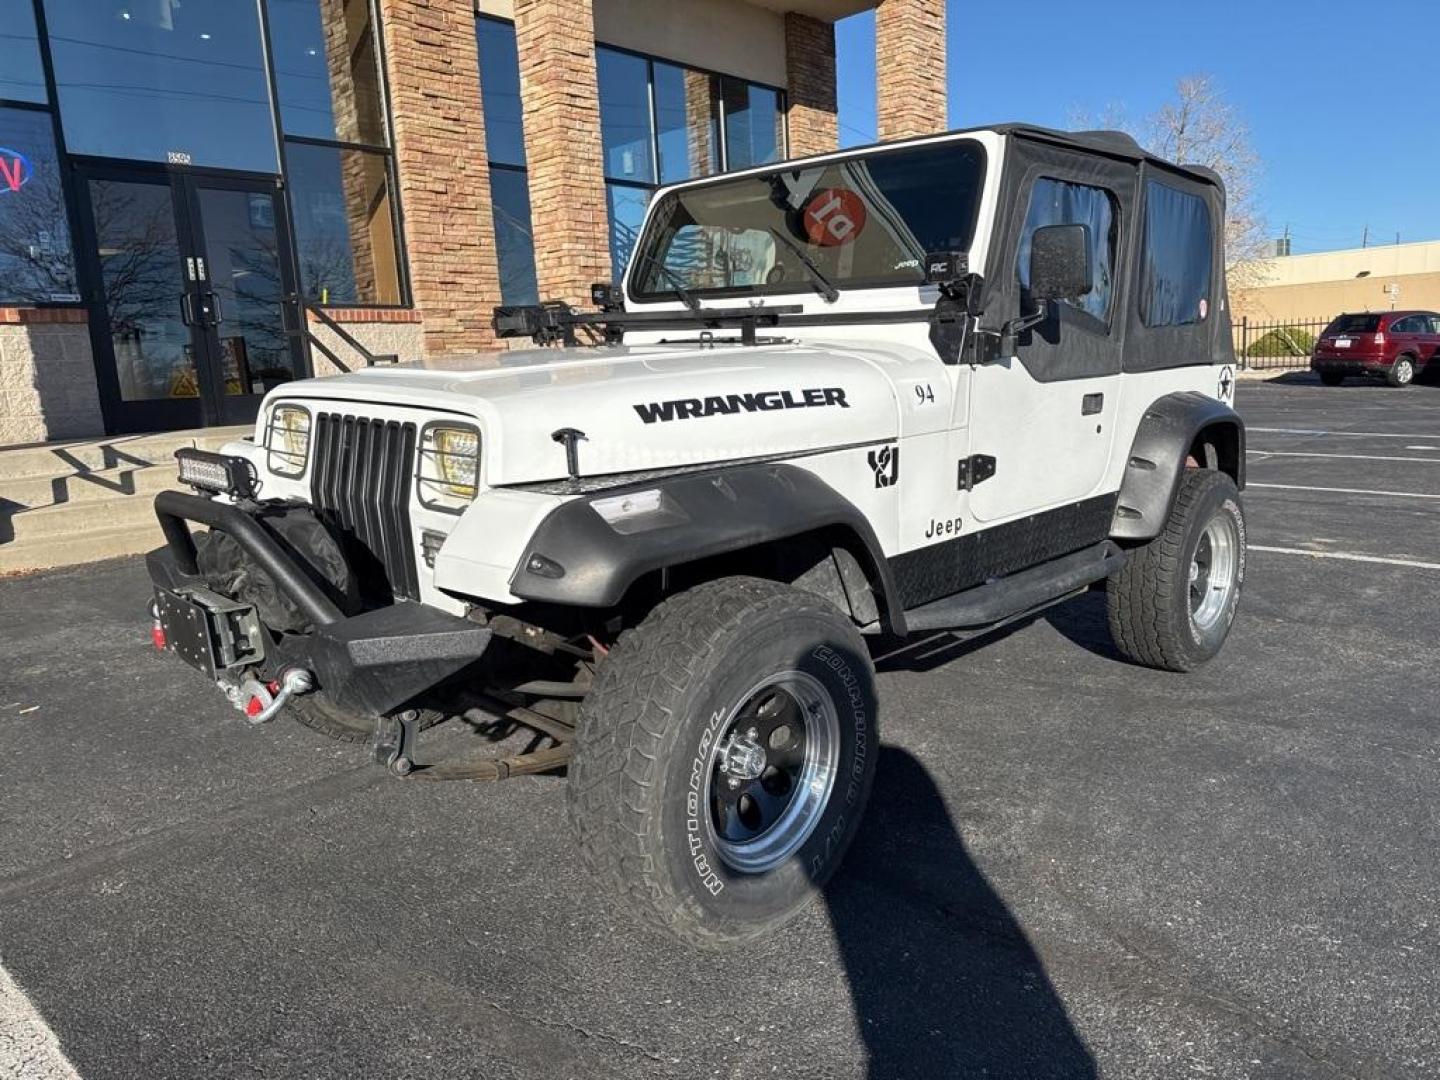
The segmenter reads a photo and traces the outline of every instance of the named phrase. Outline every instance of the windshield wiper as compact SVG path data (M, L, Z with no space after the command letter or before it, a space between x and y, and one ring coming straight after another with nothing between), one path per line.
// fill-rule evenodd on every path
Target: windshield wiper
M840 291L798 244L772 225L769 230L774 237L785 245L801 262L808 272L817 291L827 303L834 303L840 296Z
M701 314L702 306L694 294L689 291L681 277L662 263L658 262L653 254L647 254L643 259L643 265L647 268L651 268L662 274L672 287L672 290L690 312L697 315Z

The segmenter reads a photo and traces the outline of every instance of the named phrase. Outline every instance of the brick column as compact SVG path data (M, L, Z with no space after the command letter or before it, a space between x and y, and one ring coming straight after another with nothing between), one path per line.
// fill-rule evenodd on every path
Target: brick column
M876 13L877 121L879 139L890 140L939 132L947 129L945 0L881 0Z
M423 313L425 349L431 355L460 353L495 347L490 309L501 300L481 102L473 0L381 0L394 128L394 144L414 305Z
M838 147L835 32L833 24L793 12L786 12L784 20L787 72L788 109L787 122L789 156L796 157L832 151Z
M557 298L589 306L589 285L611 279L608 214L603 172L592 0L515 0L514 8L536 268L541 299Z

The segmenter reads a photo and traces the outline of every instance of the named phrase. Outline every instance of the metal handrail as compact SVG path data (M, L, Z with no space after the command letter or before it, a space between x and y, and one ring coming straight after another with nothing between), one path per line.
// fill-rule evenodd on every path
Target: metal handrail
M400 362L397 354L375 354L336 321L319 305L295 295L290 299L298 305L301 312L301 329L295 332L304 336L308 348L318 348L341 372L350 373L353 369L341 360L334 350L325 344L309 327L308 313L313 313L320 322L363 358L367 367L374 367L377 363L392 364Z

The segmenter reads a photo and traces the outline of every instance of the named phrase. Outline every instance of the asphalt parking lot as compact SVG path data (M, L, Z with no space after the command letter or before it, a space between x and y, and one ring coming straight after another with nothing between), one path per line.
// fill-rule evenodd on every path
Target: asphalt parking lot
M1109 650L1101 596L1092 593L986 643L937 642L883 668L883 755L873 804L857 846L820 907L765 946L715 956L691 953L635 928L597 893L572 858L559 777L523 778L492 786L393 780L348 748L285 721L251 729L200 677L150 650L142 615L148 584L135 558L0 583L0 1075L6 1070L5 969L22 989L83 1078L316 1077L1378 1077L1440 1076L1440 704L1440 387L1241 383L1239 406L1250 428L1250 558L1242 610L1225 655L1201 673L1179 677L1126 666Z

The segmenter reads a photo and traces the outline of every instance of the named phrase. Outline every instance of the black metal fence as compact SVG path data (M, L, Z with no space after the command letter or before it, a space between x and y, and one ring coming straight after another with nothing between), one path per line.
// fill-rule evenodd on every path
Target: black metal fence
M1301 370L1309 368L1310 360L1317 338L1329 323L1330 319L1289 320L1274 322L1256 322L1243 318L1233 323L1234 346L1237 360L1241 367L1256 370Z

